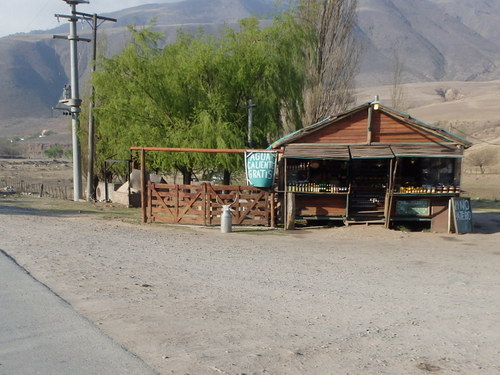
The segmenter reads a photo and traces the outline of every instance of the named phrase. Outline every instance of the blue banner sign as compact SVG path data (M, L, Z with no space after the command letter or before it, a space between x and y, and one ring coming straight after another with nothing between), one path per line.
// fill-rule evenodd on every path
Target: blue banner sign
M276 163L277 163L277 152L273 151L255 151L249 150L245 152L245 165L247 181L247 184L252 186L264 188L272 186L274 180Z

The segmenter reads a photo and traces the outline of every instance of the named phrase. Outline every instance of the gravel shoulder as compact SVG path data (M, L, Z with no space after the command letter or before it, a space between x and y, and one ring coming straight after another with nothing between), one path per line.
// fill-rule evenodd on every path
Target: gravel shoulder
M300 230L288 232L240 229L225 235L214 228L144 225L99 218L83 211L60 212L21 207L12 202L0 199L0 248L115 340L136 354L162 374L420 374L428 372L443 374L496 374L500 372L500 270L500 213L481 213L475 216L478 233L462 235L400 232L365 226Z

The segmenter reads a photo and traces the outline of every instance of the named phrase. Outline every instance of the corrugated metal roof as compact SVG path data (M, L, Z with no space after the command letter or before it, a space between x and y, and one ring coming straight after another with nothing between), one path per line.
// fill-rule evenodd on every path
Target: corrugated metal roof
M395 156L406 157L414 156L419 157L463 157L463 149L458 147L452 146L441 145L431 144L421 144L417 145L413 144L399 144L397 145L395 144L390 146Z
M284 153L284 157L291 158L323 159L342 160L350 160L350 155L348 146L343 146L327 144L320 144L290 144L286 146Z
M285 146L283 157L287 158L308 159L324 159L339 160L362 159L377 159L399 157L463 157L463 148L454 145L432 144L419 144L363 145L345 145L314 143L293 143Z
M352 159L373 158L377 159L382 158L393 158L394 156L390 146L384 145L383 146L377 145L368 145L364 146L358 145L353 145L349 147Z

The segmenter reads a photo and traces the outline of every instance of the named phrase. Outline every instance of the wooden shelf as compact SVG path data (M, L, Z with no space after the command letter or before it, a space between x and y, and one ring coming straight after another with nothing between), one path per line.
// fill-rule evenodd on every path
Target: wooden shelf
M298 215L295 217L299 219L310 220L344 220L348 217L342 215L334 216L335 215L330 216L326 216L310 215Z
M459 195L459 193L393 193L394 198L395 197L420 197L418 196L425 197L454 197Z
M391 216L390 221L410 221L427 222L432 221L432 218L430 217L392 217Z
M350 193L348 192L338 192L334 193L328 192L302 192L290 191L286 191L286 193L293 193L299 195L347 195Z

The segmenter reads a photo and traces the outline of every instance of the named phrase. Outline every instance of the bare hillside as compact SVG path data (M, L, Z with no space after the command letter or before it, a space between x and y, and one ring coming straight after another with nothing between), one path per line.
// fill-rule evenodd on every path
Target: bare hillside
M487 82L438 82L416 83L403 85L404 95L404 108L399 108L404 112L408 113L413 117L430 124L439 126L463 137L473 142L473 146L465 152L464 171L471 173L500 173L500 107L497 103L497 99L500 93L500 80ZM357 101L361 103L373 100L375 95L379 95L382 102L392 107L391 94L393 89L391 85L360 89L357 93ZM467 183L470 189L478 191L487 186L489 190L495 190L498 185L491 180L491 175L486 179L475 177ZM480 163L485 168L481 172Z
M397 58L403 66L403 82L418 82L452 80L472 81L499 78L497 64L500 59L500 50L498 45L488 39L488 34L482 35L473 28L463 23L457 10L454 15L448 13L437 0L359 0L358 17L359 37L363 44L363 56L360 72L357 78L358 87L393 83L393 74ZM464 17L469 9L463 7ZM486 1L476 0L477 3L486 3ZM484 23L492 19L484 18Z
M370 100L378 93L388 105L396 61L400 60L403 82L414 82L405 84L406 109L417 118L430 123L441 123L445 126L467 127L466 133L488 141L497 139L500 116L496 102L499 89L500 70L496 68L500 60L500 39L497 32L498 19L500 15L500 0L359 0L357 32L364 48L356 85L360 88L358 102ZM26 136L47 128L56 128L62 134L60 125L52 120L51 107L57 104L63 86L69 81L69 45L64 41L51 39L53 34L67 34L68 24L63 21L57 29L29 34L19 34L0 39L0 137ZM272 0L187 0L176 3L146 5L106 14L119 20L118 24L104 23L99 31L107 51L102 53L109 55L119 52L128 40L126 26L130 24L141 26L147 24L155 17L158 30L164 32L166 42L172 41L179 26L193 30L200 26L214 34L223 25L235 25L238 19L257 14L265 18L277 11ZM83 43L79 45L79 66L83 84L88 81L89 44ZM90 37L89 26L81 25L79 31L83 37ZM436 90L452 93L446 97L438 95Z
M451 80L474 81L500 79L500 71L496 68L500 58L500 44L496 35L497 20L500 15L500 0L461 0L452 2L441 0L359 0L357 34L363 46L363 53L357 81L358 88L389 84L393 81L394 63L397 55L404 66L402 79L407 82L447 81ZM69 45L62 40L52 40L52 34L68 34L68 23L63 21L57 29L29 34L19 34L0 39L0 118L44 116L49 117L50 107L58 101L62 87L68 82L69 60ZM100 28L100 35L104 38L108 54L118 53L127 41L126 25L148 25L154 17L158 30L166 33L166 41L173 41L177 27L193 28L202 27L208 32L215 32L223 25L233 25L239 19L253 15L269 18L278 11L273 0L187 0L176 3L152 4L113 12L106 15L119 19L117 23L105 23ZM89 45L80 44L79 66L83 81L87 80ZM85 37L90 37L90 27L82 24L78 31Z
M495 81L481 82L446 81L442 82L413 83L403 85L404 95L404 108L400 109L425 122L436 125L440 125L451 130L465 130L469 136L483 137L485 141L494 142L500 135L500 107L497 103L500 92L500 80ZM379 95L381 100L389 106L394 106L391 101L392 85L358 89L357 94L357 102L372 101L375 95ZM463 129L466 124L467 130Z

